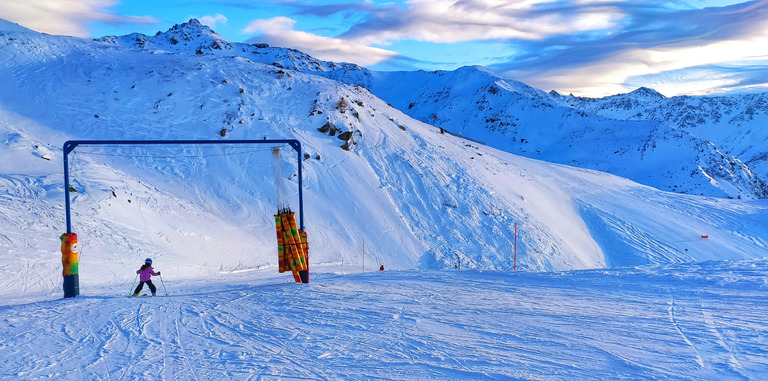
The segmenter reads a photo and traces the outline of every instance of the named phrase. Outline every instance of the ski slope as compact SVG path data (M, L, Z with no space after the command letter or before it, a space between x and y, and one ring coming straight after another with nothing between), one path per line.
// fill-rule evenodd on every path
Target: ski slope
M164 280L169 296L129 298L127 285L94 289L74 299L30 301L0 307L0 333L3 337L0 379L78 379L111 380L158 379L174 380L322 379L525 379L671 379L684 380L763 379L768 373L768 325L764 318L768 312L768 259L615 269L545 273L474 271L393 271L314 275L311 284L296 285L257 271L193 281L178 281L168 274ZM160 262L155 267L167 273Z
M330 64L320 75L227 55L163 51L159 41L150 52L114 43L39 34L0 22L0 262L0 379L470 379L583 379L587 378L760 379L766 374L764 306L768 255L768 202L695 196L665 192L614 175L521 157L453 135L409 117L361 87L332 80L338 68ZM278 274L273 215L280 194L296 206L298 160L303 160L305 215L310 247L310 284L294 285L289 274ZM306 156L297 157L290 147L279 147L280 159L261 147L80 147L70 156L72 190L63 190L62 143L72 139L264 139L299 138ZM80 297L63 300L59 235L64 232L64 191L72 197L73 229L80 241ZM128 298L137 268L149 256L163 274L159 298ZM302 56L270 47L275 59ZM583 155L600 155L585 144ZM338 137L349 132L349 144Z

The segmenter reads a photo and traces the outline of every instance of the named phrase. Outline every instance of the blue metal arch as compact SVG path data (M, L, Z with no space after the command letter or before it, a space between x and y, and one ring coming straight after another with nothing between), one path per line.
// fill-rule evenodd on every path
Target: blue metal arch
M66 218L66 232L71 234L71 223L69 169L68 155L79 145L220 145L243 144L288 144L297 152L299 200L299 221L300 229L304 231L303 210L302 169L301 146L300 141L293 139L265 139L263 140L74 140L66 141L63 146L64 186Z

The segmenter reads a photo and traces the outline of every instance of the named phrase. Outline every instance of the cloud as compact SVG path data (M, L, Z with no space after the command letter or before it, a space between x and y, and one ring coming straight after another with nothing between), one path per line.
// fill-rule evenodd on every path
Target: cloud
M206 15L206 16L199 17L198 19L202 24L206 25L212 29L215 29L217 24L220 23L226 24L229 20L224 16L220 14L216 14L215 16Z
M338 37L363 41L369 44L386 44L391 41L408 39L428 42L445 43L499 39L540 40L551 35L595 30L608 28L616 24L621 15L617 13L615 7L602 2L587 2L579 7L573 7L563 13L558 1L518 1L468 0L454 1L432 0L410 0L405 7L390 5L379 9L370 6L355 8L368 14L365 20L350 27L348 31ZM340 9L338 5L306 6L299 13L322 17Z
M370 3L312 5L305 3L294 3L297 15L321 17L343 14L350 25L347 30L334 38L366 46L386 46L397 41L419 41L445 45L446 52L453 43L471 41L491 41L508 44L514 54L489 58L493 70L537 87L593 96L607 95L626 91L643 79L664 78L664 72L681 73L687 68L707 65L709 74L718 69L716 79L706 80L704 75L689 77L689 92L704 92L725 86L751 86L765 76L753 75L743 81L733 74L737 62L752 62L748 55L767 55L768 50L768 0L756 0L728 6L701 7L702 2L593 0L522 0L518 1L492 0L412 0L402 4L390 3L381 6ZM663 85L671 92L686 92L683 80Z
M755 62L753 56L768 56L768 1L756 1L733 6L695 10L674 10L628 4L622 8L626 16L620 28L596 38L587 34L581 35L557 36L540 41L514 42L520 53L511 57L501 58L499 63L491 66L495 71L546 90L553 89L563 92L593 96L609 95L643 86L654 87L647 83L641 83L641 79L668 78L669 82L659 83L656 89L667 95L708 93L731 86L738 82L729 72L740 70L730 63ZM701 76L688 77L683 80L671 80L674 76L663 76L666 72L679 74L690 68L706 66L709 77ZM713 74L714 68L720 68Z
M646 75L636 76L627 79L627 83L637 88L639 84L653 87L665 94L712 95L733 92L746 92L765 91L768 86L768 56L748 62L737 62L733 63L693 66L675 70L670 70Z
M394 66L407 67L413 60L391 51L373 46L387 46L396 41L409 40L445 44L470 41L503 40L541 40L551 35L593 30L612 27L620 18L613 8L603 3L581 7L569 13L546 9L555 7L556 1L517 1L467 0L455 1L431 0L413 0L404 5L390 4L378 6L368 2L363 3L314 5L303 3L293 3L297 16L312 16L324 19L334 15L341 15L352 24L346 32L334 37L325 37L294 29L295 21L286 17L278 17L267 20L255 20L242 31L247 34L261 32L259 40L274 45L292 47L305 51L319 58L352 62L364 65L371 65L386 61Z
M129 23L136 23L145 24L159 21L150 17L136 17L117 15L107 10L116 4L116 0L25 0L23 1L0 1L0 15L5 19L19 24L33 30L49 34L88 37L88 31L87 24L98 21L110 24Z
M367 46L366 44L344 39L325 37L306 32L294 30L295 21L283 16L269 19L252 21L242 32L246 34L261 32L260 36L250 40L254 42L265 42L271 45L298 49L319 59L341 62L350 62L365 66L372 65L396 57L397 53L383 49Z

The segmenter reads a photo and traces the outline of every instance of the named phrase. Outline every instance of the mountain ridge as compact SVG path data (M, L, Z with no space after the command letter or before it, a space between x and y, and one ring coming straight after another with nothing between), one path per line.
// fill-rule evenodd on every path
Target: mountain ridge
M768 185L737 157L723 152L716 145L685 130L654 120L617 118L574 106L576 98L545 93L518 82L505 80L487 71L477 71L470 67L448 72L406 72L374 73L371 91L418 120L434 125L456 134L487 143L499 149L529 157L604 171L664 190L718 197L747 198L768 198ZM605 102L628 102L635 106L647 99L667 99L651 89L638 89L631 93L606 98ZM583 147L589 145L597 148L597 155L585 156ZM684 160L670 159L679 155L686 155Z
M392 79L398 72L373 72L358 65L317 60L295 49L273 48L265 44L231 43L194 18L151 37L140 35L144 49L191 54L232 55L282 68L307 72L365 87L406 113L424 122L438 126L446 131L477 141L493 141L496 148L534 158L606 171L664 190L718 197L747 198L768 198L768 151L757 148L737 149L726 139L719 139L690 130L692 126L674 122L692 118L680 115L668 122L669 112L647 112L657 117L622 116L607 112L601 107L589 107L595 104L613 104L613 108L636 109L654 102L664 102L667 98L653 89L642 87L625 94L619 94L595 100L544 92L517 81L502 78L483 66L469 66L452 71L416 72L403 72L408 78ZM596 123L606 136L620 134L616 129L636 129L636 122L643 122L644 136L636 136L636 141L647 141L631 156L627 144L600 143L604 150L597 158L585 158L573 147L593 143L589 140L578 139L567 147L548 152L545 146L530 147L531 137L510 136L519 125L553 119L545 114L532 120L522 121L516 114L532 108L555 109L559 106L579 109L576 113L567 110L553 113L555 118L572 121L573 136L585 135L579 126ZM663 160L650 164L646 155L669 155L665 152L657 152L654 141L667 142L667 150L688 151L688 162L697 164L675 169L675 164L664 165ZM479 111L464 107L464 117L458 117L449 111L458 109L460 105L446 104L448 92L460 92L461 87L474 94L459 94L460 103L477 103ZM531 103L519 98L506 105L489 98L485 92L494 94L509 93L531 98ZM110 36L97 40L113 45L130 46L133 35L119 37ZM557 136L562 128L556 120L535 128ZM623 169L610 161L634 162L629 168ZM496 102L497 112L482 108ZM448 83L440 83L439 78L458 77ZM514 139L525 139L529 146L516 144ZM407 86L401 92L393 92L392 87ZM428 98L427 110L417 110ZM669 144L675 139L681 139L677 147ZM418 92L429 87L435 87L431 92ZM613 119L619 122L602 121L599 117ZM466 81L476 84L474 88L468 88ZM764 139L768 145L768 131Z
M210 28L193 18L183 24L176 24L167 31L163 32L158 32L153 36L136 33L123 36L107 36L97 39L97 42L110 46L119 46L152 51L156 50L172 53L201 55L234 56L245 58L257 63L284 69L311 72L331 79L342 80L349 83L362 85L369 82L370 71L355 64L349 63L340 63L318 60L296 49L272 47L265 43L251 43L229 42Z
M654 100L646 103L628 102L622 97L600 99L578 98L564 99L567 103L596 114L617 119L630 120L651 120L663 122L677 129L683 130L704 138L721 147L725 154L733 154L740 158L763 179L768 178L768 153L764 147L768 147L768 128L764 127L768 118L768 92L754 94L740 94L729 96L705 96L699 97L679 96Z

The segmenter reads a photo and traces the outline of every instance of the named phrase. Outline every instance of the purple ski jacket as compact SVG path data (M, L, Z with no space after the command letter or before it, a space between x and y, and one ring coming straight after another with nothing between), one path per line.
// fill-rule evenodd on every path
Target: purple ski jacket
M141 282L145 282L150 280L152 275L159 275L159 273L155 273L152 267L150 266L149 266L143 270L137 270L136 273L140 275L140 280Z

